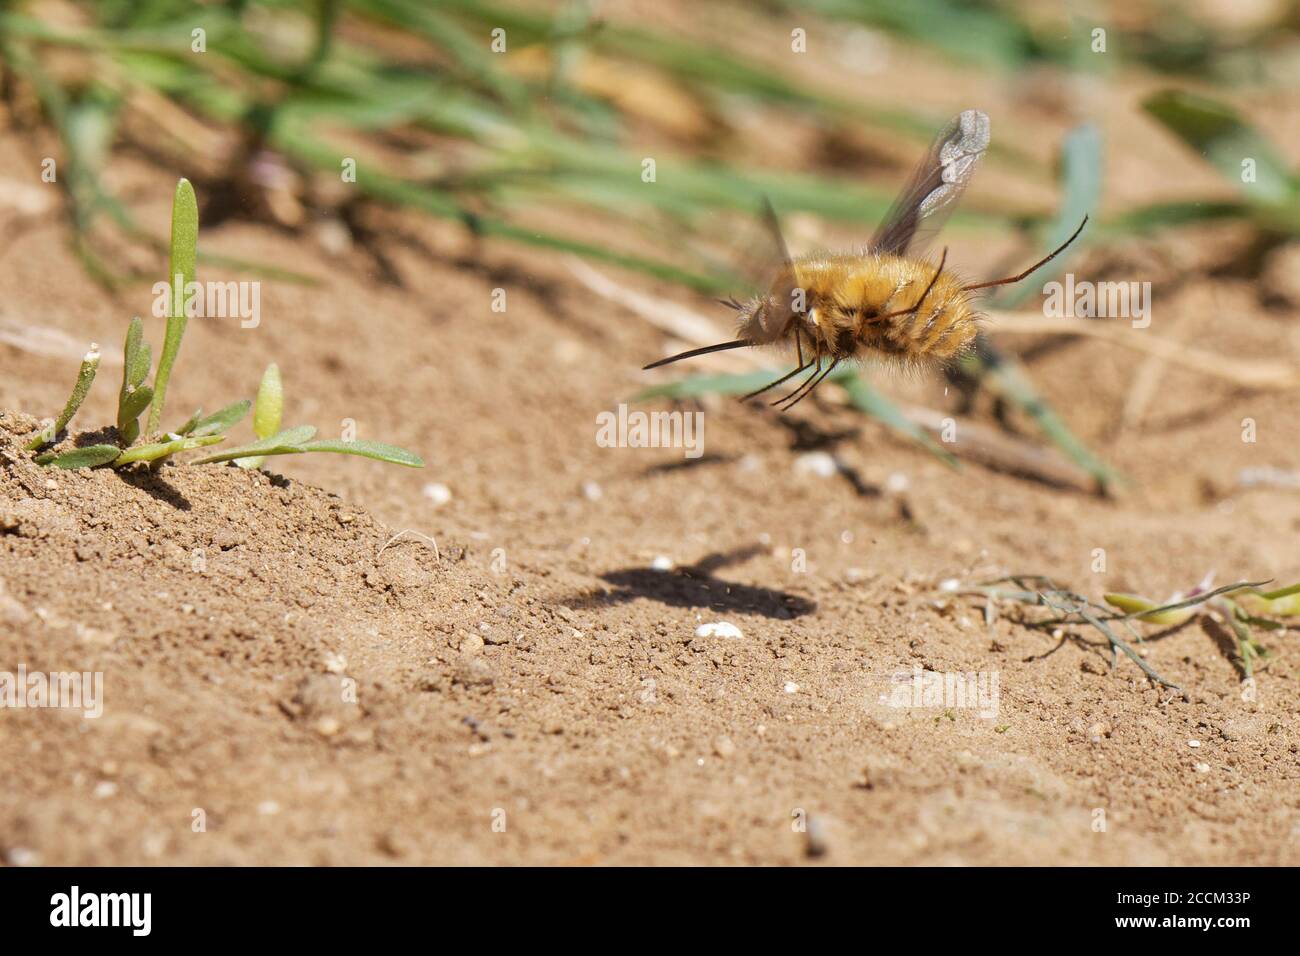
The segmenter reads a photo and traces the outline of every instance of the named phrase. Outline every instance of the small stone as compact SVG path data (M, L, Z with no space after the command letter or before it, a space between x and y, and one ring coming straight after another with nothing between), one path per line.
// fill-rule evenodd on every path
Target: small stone
M336 653L327 653L324 658L322 666L326 672L333 674L342 674L346 669L347 663L346 659L342 654Z
M802 454L794 461L794 470L799 473L808 473L823 477L832 477L838 472L839 467L836 461L829 453L822 451L816 451Z
M338 718L331 716L322 716L314 721L313 728L317 733L324 737L331 737L336 735L340 731L342 726Z
M1199 773L1208 773L1211 769L1209 764L1204 762L1199 762L1195 764L1195 770Z
M799 689L799 685L792 681L787 681L784 685L784 692L788 694L793 694L797 693Z
M273 816L281 813L281 807L275 800L266 800L258 804L257 809L258 814L264 816Z
M1190 739L1187 741L1187 745L1192 748L1199 748L1201 745L1201 741L1194 739Z
M1109 724L1103 721L1099 721L1090 726L1088 730L1088 736L1092 742L1097 743L1104 737L1109 737L1111 732L1111 728Z
M826 828L819 818L809 815L805 824L805 854L811 858L818 858L826 855L829 851L829 844Z
M5 854L6 861L10 866L20 867L37 866L41 860L37 851L24 847L12 847Z
M581 489L583 495L590 501L599 501L603 496L603 489L596 481L587 481L582 484Z
M651 567L657 571L671 571L674 567L674 563L671 558L664 555L658 555L653 559Z
M96 799L107 799L117 794L118 789L117 784L110 781L101 781L94 789L93 794Z
M480 652L486 644L483 637L475 633L467 633L460 643L459 648L460 652L464 654L476 654Z
M739 628L729 622L721 621L702 624L695 630L695 636L701 638L718 637L734 639L742 638L743 634Z
M713 744L713 749L716 755L722 758L727 758L733 756L736 749L734 744L729 737L723 735L714 739Z
M452 494L449 488L445 484L437 483L429 483L424 486L423 491L424 496L430 500L436 508L448 503L452 498Z

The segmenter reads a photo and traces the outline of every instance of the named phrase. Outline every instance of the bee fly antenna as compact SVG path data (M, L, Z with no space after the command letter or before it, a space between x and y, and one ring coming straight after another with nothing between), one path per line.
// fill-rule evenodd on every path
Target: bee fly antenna
M971 285L963 287L963 291L971 291L1019 282L1024 279L1056 257L1074 242L1088 222L1089 217L1085 215L1082 222L1076 230L1064 243L1051 253L1021 273L1015 276L988 282Z

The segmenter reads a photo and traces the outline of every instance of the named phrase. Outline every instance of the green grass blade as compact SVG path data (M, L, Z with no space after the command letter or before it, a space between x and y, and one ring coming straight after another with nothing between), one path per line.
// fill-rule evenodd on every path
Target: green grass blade
M1062 147L1062 183L1063 201L1043 245L1044 252L1058 247L1072 235L1086 216L1094 216L1102 197L1103 144L1100 131L1090 123L1075 127L1067 136ZM1094 219L1070 248L1014 286L1004 288L992 301L998 308L1016 309L1042 291L1042 283L1049 278L1061 274L1089 241Z
M122 454L121 449L114 445L104 444L97 444L74 449L56 456L41 456L47 460L42 461L38 459L39 463L62 469L76 469L97 467L112 462Z
M925 430L905 417L901 410L870 385L861 374L851 368L833 374L830 378L844 387L854 407L880 422L897 433L920 444L947 464L956 467L958 463L955 457L935 442Z
M180 347L187 321L185 306L185 287L195 279L198 221L197 202L193 187L187 179L182 178L178 183L174 195L169 263L168 283L172 286L172 306L167 320L165 337L154 386L155 394L149 420L149 432L154 435L158 432L172 369Z
M975 375L996 394L1022 409L1052 442L1074 462L1094 477L1103 493L1123 480L1118 473L1090 451L1039 393L1022 366L1011 357L989 350L968 357L962 364L968 368L973 366Z
M631 402L639 402L660 397L676 399L692 398L708 394L743 395L755 390L775 380L782 373L765 370L746 373L713 375L698 375L647 388L632 396Z
M92 343L91 349L85 355L79 369L78 376L68 400L54 423L40 432L23 447L27 450L35 450L52 441L62 431L78 410L94 380L100 361L100 353L97 345Z
M1224 178L1238 186L1252 203L1270 206L1282 206L1294 203L1300 188L1294 175L1271 142L1241 118L1234 108L1219 101L1181 90L1164 90L1148 96L1142 103L1144 109L1218 170ZM1253 161L1255 182L1243 180L1243 162Z

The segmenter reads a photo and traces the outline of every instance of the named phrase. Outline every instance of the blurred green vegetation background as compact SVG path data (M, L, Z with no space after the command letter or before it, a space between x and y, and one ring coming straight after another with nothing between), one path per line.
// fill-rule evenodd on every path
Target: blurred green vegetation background
M889 206L899 177L863 175L877 157L864 142L897 141L914 156L950 115L869 97L871 78L845 63L887 47L929 56L944 68L998 77L1061 78L1065 91L1139 75L1149 89L1138 108L1221 174L1228 192L1201 200L1141 204L1097 217L1103 198L1101 133L1083 116L1052 161L998 136L986 162L1056 189L1058 205L968 203L953 220L953 229L1021 232L1038 248L1061 240L1087 212L1094 222L1071 256L1097 240L1231 218L1252 224L1262 249L1300 234L1300 177L1268 131L1253 127L1232 104L1241 96L1300 85L1300 0L1238 4L1227 2L1052 3L938 0L765 0L744 4L646 4L568 0L236 0L202 3L187 0L0 2L0 87L11 127L57 139L66 212L75 227L77 253L96 280L110 287L139 277L105 250L104 234L161 251L164 238L145 231L106 183L104 172L116 150L132 149L192 178L203 201L205 228L231 217L261 219L294 230L323 207L359 228L358 206L379 203L456 221L475 234L568 253L708 294L735 292L737 272L705 242L752 215L765 194L783 216L800 213L870 229ZM1020 407L1105 489L1115 478L1038 396L1022 368L987 343L956 374ZM788 67L791 38L762 50L752 40L765 23L777 37L793 24L843 39L840 60L821 72ZM816 161L781 163L775 142L785 121L817 127ZM862 410L921 440L856 373L846 385ZM592 239L581 225L592 213L641 237L626 247ZM357 158L356 190L335 191L342 157ZM996 306L1020 305L1047 275L999 295ZM652 190L640 178L648 144L661 171ZM302 282L309 278L225 258L226 265ZM1243 155L1255 163L1249 182L1241 175Z

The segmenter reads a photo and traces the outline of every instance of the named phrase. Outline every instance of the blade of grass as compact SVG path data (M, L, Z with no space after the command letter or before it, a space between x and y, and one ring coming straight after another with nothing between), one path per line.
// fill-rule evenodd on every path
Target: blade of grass
M1294 205L1300 185L1272 143L1244 120L1233 107L1213 99L1185 91L1170 89L1151 94L1142 103L1143 108L1171 132L1218 170L1225 179L1237 186L1251 203L1277 207ZM1243 175L1243 161L1253 161L1255 182L1245 182Z
M173 203L168 282L172 287L172 305L166 324L165 337L154 385L154 398L149 420L149 434L158 434L168 385L187 322L185 299L187 286L195 280L195 266L198 224L197 200L192 185L183 177L177 184Z

